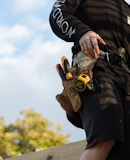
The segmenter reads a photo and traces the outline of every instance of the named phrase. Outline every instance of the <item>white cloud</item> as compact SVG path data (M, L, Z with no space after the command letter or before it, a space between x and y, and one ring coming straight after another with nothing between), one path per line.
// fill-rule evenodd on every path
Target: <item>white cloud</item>
M15 8L16 11L26 11L35 10L43 7L43 5L44 7L47 1L45 0L14 0Z
M0 25L0 41L3 41L8 40L12 41L16 40L14 41L20 40L24 38L25 38L29 37L32 33L31 29L30 29L23 25L19 24L16 24L12 26L6 25Z
M14 25L14 26L10 28L9 33L9 35L7 36L9 36L13 39L19 40L20 39L26 38L31 35L32 32L31 29L30 29L23 25L18 24Z
M33 33L28 27L27 27L23 25L19 24L16 24L12 26L6 25L0 25L0 55L8 56L14 54L16 52L17 48L16 44L15 43L19 44L17 43L23 41L24 41L25 38L25 40L34 34Z
M34 30L39 32L40 31L48 31L48 30L50 27L48 20L45 21L44 19L34 16L30 16L28 15L26 22L26 24L34 29Z
M6 111L11 105L12 110L15 110L15 115L17 110L20 110L24 108L22 107L28 107L32 106L37 108L37 109L41 110L40 107L43 107L43 110L40 112L47 113L49 110L50 114L45 116L49 118L52 113L51 114L50 108L56 104L54 103L57 103L55 99L55 95L59 92L61 92L62 84L61 86L61 81L57 73L56 72L55 65L60 62L60 59L63 53L65 56L68 52L69 48L66 44L56 41L43 42L41 38L39 38L34 40L33 41L27 49L25 53L20 55L16 57L7 57L0 59L0 88L1 88L0 92L1 102L0 100L0 105L4 107L2 111L4 110ZM56 116L55 114L53 117ZM57 111L58 112L61 110Z
M68 132L69 124L64 116L64 112L59 106L55 99L55 95L62 91L62 86L60 77L59 77L55 68L55 65L60 62L62 55L66 55L70 60L72 55L70 48L70 44L62 41L55 37L50 30L49 25L46 21L48 13L48 6L52 4L54 0L50 1L51 0L11 0L15 2L15 7L10 7L12 11L10 15L8 13L9 11L6 4L4 15L8 14L7 15L8 19L4 17L4 21L1 21L0 26L0 98L1 96L0 104L1 108L0 112L0 116L4 116L5 120L9 122L13 121L18 117L19 111L25 108L32 107L54 122L59 121L63 122L64 128L66 125L66 132ZM46 2L49 4L46 8L44 6ZM11 114L7 114L7 111L12 111ZM3 3L7 3L4 0ZM38 12L32 12L36 10ZM42 13L45 11L45 14ZM14 3L11 4L14 5ZM74 130L74 128L71 129Z
M8 72L14 73L18 73L23 78L20 78L20 81L25 83L25 76L26 78L26 83L30 85L32 85L33 88L39 88L40 90L47 86L44 86L43 83L51 80L51 75L55 74L52 72L55 72L56 74L55 67L56 63L59 63L60 61L61 56L64 54L64 55L68 54L68 49L69 49L68 45L65 44L58 41L49 41L44 42L41 37L37 37L33 40L32 40L26 51L18 56L9 58L9 57L1 59L0 60L0 66L1 68L5 67L4 71L6 73L5 74L9 75ZM5 71L5 69L7 69L6 72ZM62 53L61 54L61 55L58 54ZM49 83L52 84L51 82ZM30 80L31 78L31 82Z
M0 55L5 55L3 56L7 55L5 56L10 55L12 55L16 50L15 46L11 43L7 42L3 42L1 43L0 41Z

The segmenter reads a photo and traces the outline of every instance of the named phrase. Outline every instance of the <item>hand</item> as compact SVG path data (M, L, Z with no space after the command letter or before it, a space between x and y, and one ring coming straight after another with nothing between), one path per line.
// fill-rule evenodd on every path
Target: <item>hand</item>
M100 52L98 44L98 42L104 45L106 45L105 41L96 33L93 31L89 31L87 32L80 38L79 42L81 49L81 51L89 57L92 58L98 58L99 56L99 52Z

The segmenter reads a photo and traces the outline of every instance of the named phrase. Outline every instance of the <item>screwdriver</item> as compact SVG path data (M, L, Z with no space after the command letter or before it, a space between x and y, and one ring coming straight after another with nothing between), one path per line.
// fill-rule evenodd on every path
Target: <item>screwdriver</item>
M66 76L60 64L57 64L56 67L56 69L62 80L65 81L66 80Z
M62 56L61 60L62 64L63 67L66 75L66 79L69 80L73 78L73 76L70 71L70 65L68 60L66 56Z

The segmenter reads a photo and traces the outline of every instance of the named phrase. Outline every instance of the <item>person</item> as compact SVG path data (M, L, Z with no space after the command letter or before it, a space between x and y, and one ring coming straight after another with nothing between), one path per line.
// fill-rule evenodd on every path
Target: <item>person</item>
M77 60L79 64L81 59L77 57L91 58L91 60L96 59L96 61L92 69L92 78L95 89L91 91L87 89L80 93L82 103L82 107L78 111L73 113L71 116L67 115L68 120L77 127L83 128L86 134L87 145L79 160L130 160L130 86L130 71L129 73L130 65L130 7L128 3L123 0L100 0L102 1L94 0L57 0L54 4L51 12L50 13L49 20L52 30L58 37L67 42L73 42L72 51L72 63L74 66ZM124 57L119 59L118 52L123 49ZM105 54L104 58L99 57L102 50ZM123 66L122 64L122 60L123 59Z

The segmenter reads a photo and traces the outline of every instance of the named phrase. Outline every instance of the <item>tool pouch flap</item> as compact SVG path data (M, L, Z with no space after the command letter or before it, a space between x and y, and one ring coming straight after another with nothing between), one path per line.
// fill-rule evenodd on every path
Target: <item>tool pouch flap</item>
M73 84L73 80L66 80L68 81L63 81L63 85L64 89L62 93L57 95L56 96L57 101L58 101L63 109L69 114L71 114L73 111L76 112L81 108L81 101L79 93L74 89Z
M79 94L78 91L75 90L73 84L74 86L73 82L74 83L73 79L68 81L63 81L63 85L65 90L66 95L67 94L71 104L72 104L73 109L76 113L81 107L82 103L81 104L81 99Z
M61 94L57 94L56 97L57 100L60 104L62 108L63 109L70 115L74 110L73 111L73 107L70 101L68 96L65 91L64 89L63 92Z

